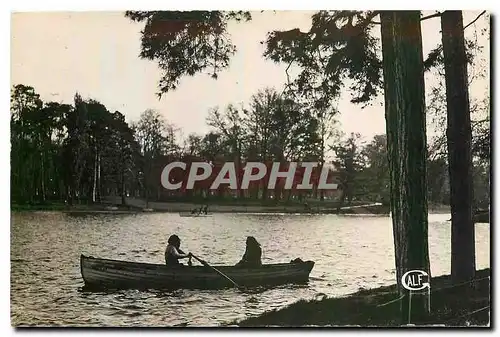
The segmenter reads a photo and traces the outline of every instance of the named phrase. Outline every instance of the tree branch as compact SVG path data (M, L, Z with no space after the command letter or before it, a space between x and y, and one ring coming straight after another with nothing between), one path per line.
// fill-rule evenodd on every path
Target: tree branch
M285 72L287 77L287 82L288 86L292 85L290 83L290 76L288 72L289 69L294 61L295 60L291 60L286 69L285 68Z
M366 18L369 23L376 24L380 25L381 23L376 21L372 21L374 18L380 14L380 11L371 11L373 12L369 12Z
M420 21L422 21L433 18L437 17L441 17L442 13L441 12L437 12L437 13L432 14L421 18Z
M486 10L485 10L479 14L475 19L465 26L464 27L463 29L465 30L468 27L475 23L480 17L486 13Z

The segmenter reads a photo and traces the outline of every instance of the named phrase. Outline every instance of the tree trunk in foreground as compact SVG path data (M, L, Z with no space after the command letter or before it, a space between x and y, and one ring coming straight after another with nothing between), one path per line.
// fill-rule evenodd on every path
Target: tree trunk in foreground
M385 108L388 156L391 186L391 207L395 252L397 282L400 295L405 295L401 301L402 324L416 323L426 315L428 309L426 293L418 295L413 293L411 300L411 308L409 308L409 291L401 287L401 279L404 273L410 270L422 270L428 272L430 282L430 272L428 246L428 224L426 178L426 132L424 76L420 19L420 11L383 11L381 15L381 30L382 38Z
M447 140L450 183L451 225L451 276L456 281L466 281L472 279L475 273L475 231L473 219L473 189L471 144L472 140L468 90L467 61L465 47L462 11L445 11L441 16L442 39L444 56L447 109Z

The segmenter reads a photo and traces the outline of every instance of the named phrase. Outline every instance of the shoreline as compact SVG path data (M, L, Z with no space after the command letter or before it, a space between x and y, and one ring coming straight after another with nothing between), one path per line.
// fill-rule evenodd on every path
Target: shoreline
M297 202L282 203L277 205L267 204L253 200L227 200L223 201L211 200L205 202L189 201L158 202L154 201L147 203L143 200L134 198L126 198L126 205L121 205L121 197L104 197L100 203L88 204L77 204L69 206L61 202L43 205L11 205L11 212L50 211L77 214L121 214L154 213L186 213L190 214L193 209L198 209L205 204L208 204L208 213L248 213L283 214L325 214L383 216L390 217L389 206L378 203L357 201L350 206L345 206L338 210L338 202L329 200L321 201L317 200L309 201L308 209L303 203ZM445 205L429 205L429 213L438 214L450 214L450 207Z
M224 326L249 327L267 327L272 326L287 327L310 326L365 326L394 327L403 325L400 321L400 302L395 283L393 285L359 291L342 297L331 298L326 296L320 300L301 300L281 309L277 309L265 312L257 316L231 322ZM444 275L432 278L431 285L431 315L418 322L411 322L416 325L475 326L481 326L486 327L490 325L490 281L491 273L490 268L475 271L475 287L469 288L467 283L454 284L451 279L451 275Z
M61 203L57 203L45 205L26 206L22 205L11 205L11 213L20 212L61 212L73 214L118 214L159 213L186 213L190 214L193 209L199 209L202 203L192 202L149 202L147 206L144 200L128 198L126 206L121 205L116 199L94 204L78 204L70 206ZM389 217L388 207L380 204L371 203L362 205L343 206L339 211L332 202L321 203L319 201L311 205L308 210L303 204L298 204L264 205L256 203L252 204L248 202L216 203L212 204L208 203L208 215L216 213L251 213L274 214L319 214L358 215ZM437 207L429 207L429 213L438 214L450 214L449 206L439 206Z

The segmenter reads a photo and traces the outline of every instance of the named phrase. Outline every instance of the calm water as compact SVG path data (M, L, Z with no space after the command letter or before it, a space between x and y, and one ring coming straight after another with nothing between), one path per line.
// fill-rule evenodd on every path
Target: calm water
M182 218L175 214L108 215L72 217L58 213L39 213L13 214L11 228L11 320L13 325L116 326L171 326L179 324L210 326L259 314L270 309L283 307L300 299L308 299L323 295L338 296L354 292L361 288L371 288L394 283L394 264L391 222L389 217L362 217L326 215L265 215L217 214L208 218ZM177 233L182 239L182 248L199 256L214 264L235 264L244 252L246 235L254 235L263 246L263 262L287 262L297 257L316 261L309 284L305 286L289 286L246 293L235 290L213 291L140 292L134 290L109 293L89 293L80 291L83 281L80 274L79 257L81 253L98 257L155 263L163 263L166 240L171 233ZM429 215L430 252L432 275L450 273L450 230L449 215ZM476 254L478 268L489 267L489 224L476 224Z

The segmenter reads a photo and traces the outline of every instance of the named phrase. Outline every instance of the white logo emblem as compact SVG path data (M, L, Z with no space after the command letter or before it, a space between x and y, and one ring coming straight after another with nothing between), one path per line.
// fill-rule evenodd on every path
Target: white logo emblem
M401 283L404 288L408 290L415 291L422 290L426 288L430 288L430 284L428 281L428 273L424 271L420 270L409 270L402 276Z

